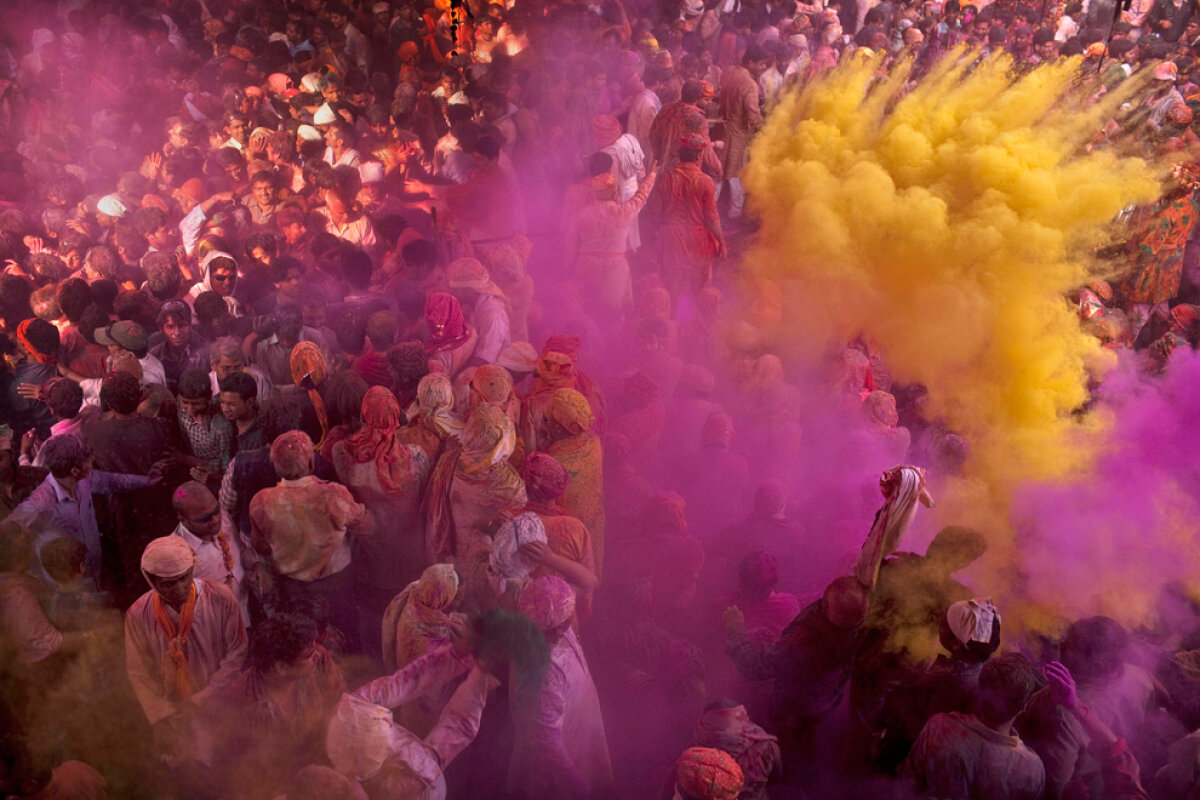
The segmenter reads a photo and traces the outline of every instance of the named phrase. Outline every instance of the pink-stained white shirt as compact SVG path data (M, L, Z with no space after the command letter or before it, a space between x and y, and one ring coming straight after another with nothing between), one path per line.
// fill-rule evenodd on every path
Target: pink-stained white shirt
M197 593L193 622L187 643L187 659L197 691L189 701L201 705L237 680L246 655L247 638L239 604L233 594L223 585L198 577L195 581ZM126 667L130 681L151 725L169 717L180 707L180 700L170 695L162 665L170 642L153 615L153 590L138 599L128 610L125 620ZM178 624L179 614L168 606L167 613Z

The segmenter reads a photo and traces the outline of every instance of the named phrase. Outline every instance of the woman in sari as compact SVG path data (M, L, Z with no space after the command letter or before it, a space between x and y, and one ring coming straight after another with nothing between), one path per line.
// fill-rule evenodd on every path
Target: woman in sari
M569 486L569 478L563 465L547 452L532 453L525 462L522 473L529 501L523 511L536 513L545 527L548 548L555 554L581 566L594 576L596 572L594 551L590 532L580 520L568 514L559 502ZM577 623L581 624L590 619L592 592L589 587L577 585ZM551 574L547 570L537 574Z
M384 669L391 672L404 668L422 656L454 641L454 626L465 623L466 615L452 611L460 594L461 579L452 564L434 564L425 569L419 580L410 584L391 601L384 615L382 631ZM395 713L400 724L421 736L427 735L437 720L450 694L443 692L426 696L403 706Z
M466 322L462 307L454 296L445 292L435 292L427 297L424 315L429 337L426 345L431 371L440 371L453 378L467 363L473 354L477 338L475 331Z
M489 364L480 366L474 371L469 384L468 411L473 411L483 405L491 405L497 407L512 421L515 427L519 425L521 414L521 402L514 392L512 377L505 368ZM518 434L516 447L510 461L518 469L524 461L526 452L524 442Z
M605 512L603 493L603 459L600 438L591 432L595 419L586 398L574 389L560 389L554 395L548 410L545 430L546 452L561 463L569 478L568 485L560 501L566 513L579 519L592 535L595 572L602 576L604 548Z
M403 418L399 404L390 390L376 385L366 392L362 402L363 428L332 447L332 459L339 479L376 517L375 535L357 541L359 563L366 564L365 577L371 592L373 609L380 609L399 591L420 576L427 563L419 524L422 499L419 462L414 456L414 448L397 437Z
M483 528L495 520L501 511L521 508L527 500L523 481L508 461L515 446L516 434L510 419L496 407L484 405L472 412L463 431L460 447L448 449L439 461L431 480L427 504L428 524L426 535L427 553L432 560L460 562L470 557L474 551L487 548L487 536Z
M573 359L565 353L543 350L538 359L535 369L536 378L533 388L524 402L520 430L521 436L530 453L545 449L545 443L539 439L545 426L546 414L556 392L561 389L574 389L576 384L576 371Z
M442 454L448 441L457 439L462 434L463 422L453 411L453 389L448 377L440 373L432 373L422 378L418 384L415 403L408 409L409 426L400 433L400 438L407 443L416 446L424 454L426 470L422 486Z

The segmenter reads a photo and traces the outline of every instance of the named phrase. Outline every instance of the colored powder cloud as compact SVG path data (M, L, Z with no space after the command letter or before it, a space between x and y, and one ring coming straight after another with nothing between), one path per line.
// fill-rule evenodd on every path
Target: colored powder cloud
M1043 66L1014 82L1005 56L976 61L957 52L944 60L912 88L907 67L880 78L878 59L855 57L781 101L756 140L744 178L762 227L746 261L750 270L784 285L788 343L793 353L815 355L861 334L882 348L895 379L927 387L929 411L968 439L972 447L965 477L951 479L930 475L939 501L938 522L974 526L990 539L984 588L1016 601L1025 557L1010 518L1017 486L1086 470L1104 437L1098 417L1072 414L1087 401L1087 369L1102 354L1097 341L1083 332L1064 295L1100 272L1091 254L1108 240L1112 220L1126 207L1155 200L1160 189L1150 164L1107 150L1089 150L1088 140L1141 85L1136 80L1090 107L1077 89L1078 60ZM1008 621L1045 628L1032 611L1009 608Z

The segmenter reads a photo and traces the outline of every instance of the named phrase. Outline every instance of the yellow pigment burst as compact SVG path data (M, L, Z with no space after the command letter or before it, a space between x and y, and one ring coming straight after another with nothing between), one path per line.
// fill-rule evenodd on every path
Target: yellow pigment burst
M788 310L785 335L793 348L815 351L862 334L881 347L896 380L927 386L931 411L969 439L971 452L966 476L951 483L934 476L942 521L974 525L989 537L992 565L1014 564L1008 500L1019 481L1052 479L1087 466L1089 448L1070 412L1086 401L1087 366L1099 353L1098 341L1083 332L1064 295L1096 276L1098 269L1090 255L1107 237L1120 210L1156 199L1160 187L1150 164L1086 144L1142 84L1135 79L1100 103L1084 103L1077 59L1040 67L1014 82L1006 56L981 60L959 50L943 60L912 89L905 64L880 78L878 59L852 59L782 101L753 145L745 181L762 228L746 260L750 271L783 284Z

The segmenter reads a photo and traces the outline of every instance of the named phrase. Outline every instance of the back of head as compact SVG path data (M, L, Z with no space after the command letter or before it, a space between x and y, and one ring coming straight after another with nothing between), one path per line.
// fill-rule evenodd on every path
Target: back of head
M137 378L127 372L112 372L105 376L102 382L100 392L100 405L102 410L111 410L119 414L127 415L135 413L142 398L141 385Z
M59 480L70 477L72 469L82 469L91 456L91 452L80 438L72 434L61 434L50 437L43 446L41 453L44 464L55 478Z
M178 385L178 393L181 397L191 400L210 399L212 395L211 382L208 373L198 369L191 369L183 372L180 377Z
M829 584L823 595L824 611L828 620L837 627L851 629L861 626L866 617L869 601L869 594L865 587L856 579L850 576L841 576Z
M1042 681L1037 670L1024 655L1010 652L986 663L981 670L979 680L979 702L978 715L985 724L996 725L1012 719L1022 712L1035 692L1041 687Z
M744 595L753 600L763 600L767 598L778 582L778 563L774 556L764 550L746 555L739 564L738 573L739 585Z
M86 546L76 539L68 536L61 536L44 543L40 550L40 559L43 568L52 579L59 583L65 583L79 576L82 572L87 553Z
M780 479L769 479L758 486L755 492L753 502L755 516L766 519L781 517L785 513L788 499L785 485Z
M313 442L307 434L301 431L289 431L277 437L271 445L270 454L272 464L282 479L292 480L302 478L312 473L315 455Z
M255 627L250 642L248 661L251 667L260 674L267 672L276 664L290 664L302 656L317 640L319 633L318 624L308 617L293 613L280 613Z
M1129 642L1129 635L1119 623L1109 617L1097 616L1077 621L1070 626L1061 647L1061 660L1080 684L1103 682L1114 676L1122 669Z
M79 384L68 379L54 379L44 391L44 401L54 415L66 419L72 419L79 415L84 399L83 390Z

